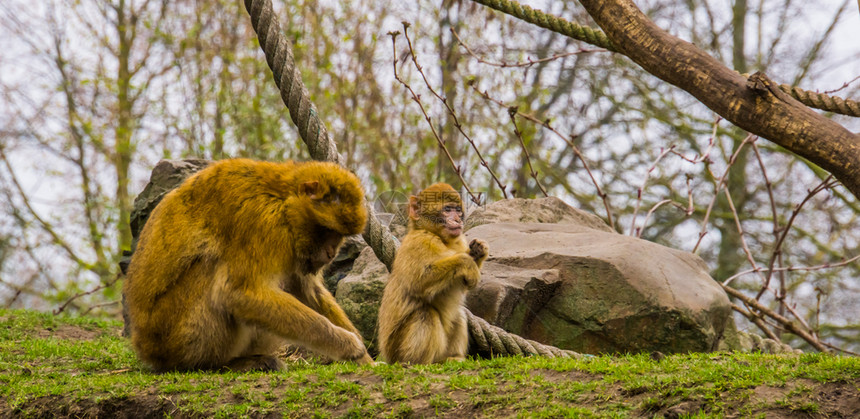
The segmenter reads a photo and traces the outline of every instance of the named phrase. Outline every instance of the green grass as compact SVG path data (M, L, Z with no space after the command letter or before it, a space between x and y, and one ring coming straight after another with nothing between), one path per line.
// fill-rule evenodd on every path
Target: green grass
M122 325L117 321L59 316L23 311L0 310L0 416L101 416L128 415L241 417L273 414L286 417L415 417L442 416L465 417L660 417L670 412L681 417L767 416L784 414L845 415L852 412L839 410L838 403L821 404L820 391L830 391L849 402L860 397L860 359L819 354L781 355L730 353L671 355L657 362L646 355L603 356L575 359L505 357L432 365L393 365L359 366L349 363L322 364L300 361L289 363L285 370L275 373L223 373L201 372L153 374L137 360L127 341L118 335Z

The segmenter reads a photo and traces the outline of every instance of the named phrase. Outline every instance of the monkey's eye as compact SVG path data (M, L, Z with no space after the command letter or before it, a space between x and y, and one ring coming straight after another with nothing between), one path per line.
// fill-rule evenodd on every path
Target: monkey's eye
M447 205L443 207L443 211L446 212L452 212L456 211L458 214L462 216L463 212L462 213L462 208L459 206L451 205Z

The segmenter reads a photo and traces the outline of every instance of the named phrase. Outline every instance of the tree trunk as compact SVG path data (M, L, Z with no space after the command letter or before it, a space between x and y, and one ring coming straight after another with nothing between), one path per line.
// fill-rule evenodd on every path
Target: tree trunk
M693 45L667 33L655 25L629 0L580 0L584 7L618 49L651 74L688 92L714 111L742 129L765 138L818 165L831 173L847 187L855 196L860 197L860 135L851 132L835 122L815 112L781 91L778 86L761 73L754 74L748 78L724 66L718 61Z
M117 28L119 43L117 86L118 91L117 96L118 117L115 132L115 139L114 162L117 182L116 199L119 215L118 224L119 240L119 251L131 250L132 236L130 226L130 218L131 202L128 189L129 179L129 170L132 152L131 146L132 126L132 101L130 96L131 82L131 74L129 65L131 52L131 44L133 40L131 36L132 30L128 25L135 24L127 21L125 1L120 1L116 7L117 13Z

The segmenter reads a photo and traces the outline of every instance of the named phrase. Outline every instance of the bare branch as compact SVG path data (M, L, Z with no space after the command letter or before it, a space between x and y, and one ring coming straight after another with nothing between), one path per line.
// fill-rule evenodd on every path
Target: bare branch
M768 270L763 284L761 289L754 298L759 299L769 285L772 275L775 263L778 257L782 252L781 248L796 218L805 204L814 196L819 192L832 188L837 184L832 175L830 175L823 181L813 189L808 191L808 193L801 203L796 206L785 226L782 229L778 239L774 245L774 249L768 264Z
M821 343L818 339L806 331L797 326L795 323L771 310L757 301L730 287L723 285L723 289L730 295L741 300L748 306L766 315L781 324L788 331L800 337L809 343L818 350L822 352L829 352L826 346Z
M470 196L470 198L474 203L479 204L480 200L472 191L463 177L461 167L455 163L444 142L439 136L432 122L432 121L418 95L407 82L402 79L397 72L396 38L401 33L397 32L387 32L392 40L392 46L394 77L400 83L409 91L412 98L418 105L433 135L441 149L443 150L458 177ZM404 27L408 27L408 23L404 21ZM419 67L417 62L414 64Z
M660 160L672 151L675 146L673 145L667 149L663 149L653 163L647 170L644 178L642 184L637 190L637 198L635 207L631 219L631 225L629 233L632 236L641 236L641 232L637 232L635 225L637 216L641 205L644 190L650 177L651 172L655 169Z
M63 304L53 311L53 314L59 314L63 312L67 307L78 299L85 296L91 295L99 291L103 290L112 286L119 280L120 276L118 274L114 279L105 283L99 285L92 289L88 291L78 293L66 300ZM85 314L90 311L96 307L91 307L81 314ZM117 303L115 302L109 302L102 305L107 305Z
M697 250L707 232L707 224L711 213L720 193L720 192L725 185L728 174L744 146L750 142L754 141L755 137L753 134L749 134L742 142L735 151L730 158L727 166L724 172L715 183L714 195L706 210L705 215L702 221L702 227L698 239L691 252L695 253Z
M517 116L521 117L548 130L554 134L568 145L576 158L581 162L596 190L596 194L602 199L607 216L607 224L614 229L615 225L608 196L601 187L590 168L589 164L584 155L576 145L572 139L564 135L550 125L549 120L542 120L532 115L517 111ZM470 80L468 84L475 92L486 100L506 109L511 109L512 106L506 104L490 96L488 92L479 90L474 80Z
M526 62L518 62L512 63L504 62L494 62L488 61L480 57L470 48L462 40L454 29L450 28L449 30L456 39L459 45L465 49L468 55L472 56L477 62L487 65L501 68L516 67L524 67L528 68L540 63L550 62L556 60L570 56L588 53L603 52L609 52L607 49L581 49L571 52L551 55L552 56L534 60L528 57Z
M541 183L538 177L538 173L533 168L530 156L521 132L516 123L517 107L510 107L508 111L514 130L514 134L519 140L525 158L530 171L530 175L535 181L544 196L548 196L547 191Z
M777 272L812 271L830 269L849 265L856 261L860 260L860 254L853 257L841 261L837 263L829 263L813 266L789 266L773 268L772 271ZM768 268L755 266L754 268L736 273L722 282L725 285L729 285L734 279L753 273L768 271Z
M61 247L72 260L81 266L88 266L88 265L56 231L53 226L39 215L32 206L28 197L21 186L15 173L2 147L0 147L0 157L10 175L10 179L24 205L28 212L39 224L43 231L49 234L56 244Z
M415 67L422 77L427 88L445 107L448 113L452 118L454 125L458 130L470 144L481 164L489 173L502 192L504 198L508 198L506 186L502 184L496 174L485 160L479 148L468 134L464 131L455 111L448 102L447 98L442 97L432 86L423 71L422 67L418 64L416 55L413 48L411 41L408 35L408 28L409 26L407 22L403 22L404 30L404 37L406 38L412 61Z

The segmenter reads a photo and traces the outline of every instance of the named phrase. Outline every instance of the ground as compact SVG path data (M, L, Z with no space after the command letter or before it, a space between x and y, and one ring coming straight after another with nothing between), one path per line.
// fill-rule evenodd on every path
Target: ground
M495 417L787 417L860 417L860 362L855 358L813 354L798 355L714 354L671 355L657 361L646 355L604 356L575 360L503 357L429 366L382 365L362 367L347 363L322 364L318 359L289 356L286 372L246 374L205 372L153 374L138 362L124 339L120 337L118 323L81 319L58 320L45 315L0 311L0 389L0 417L238 417Z

